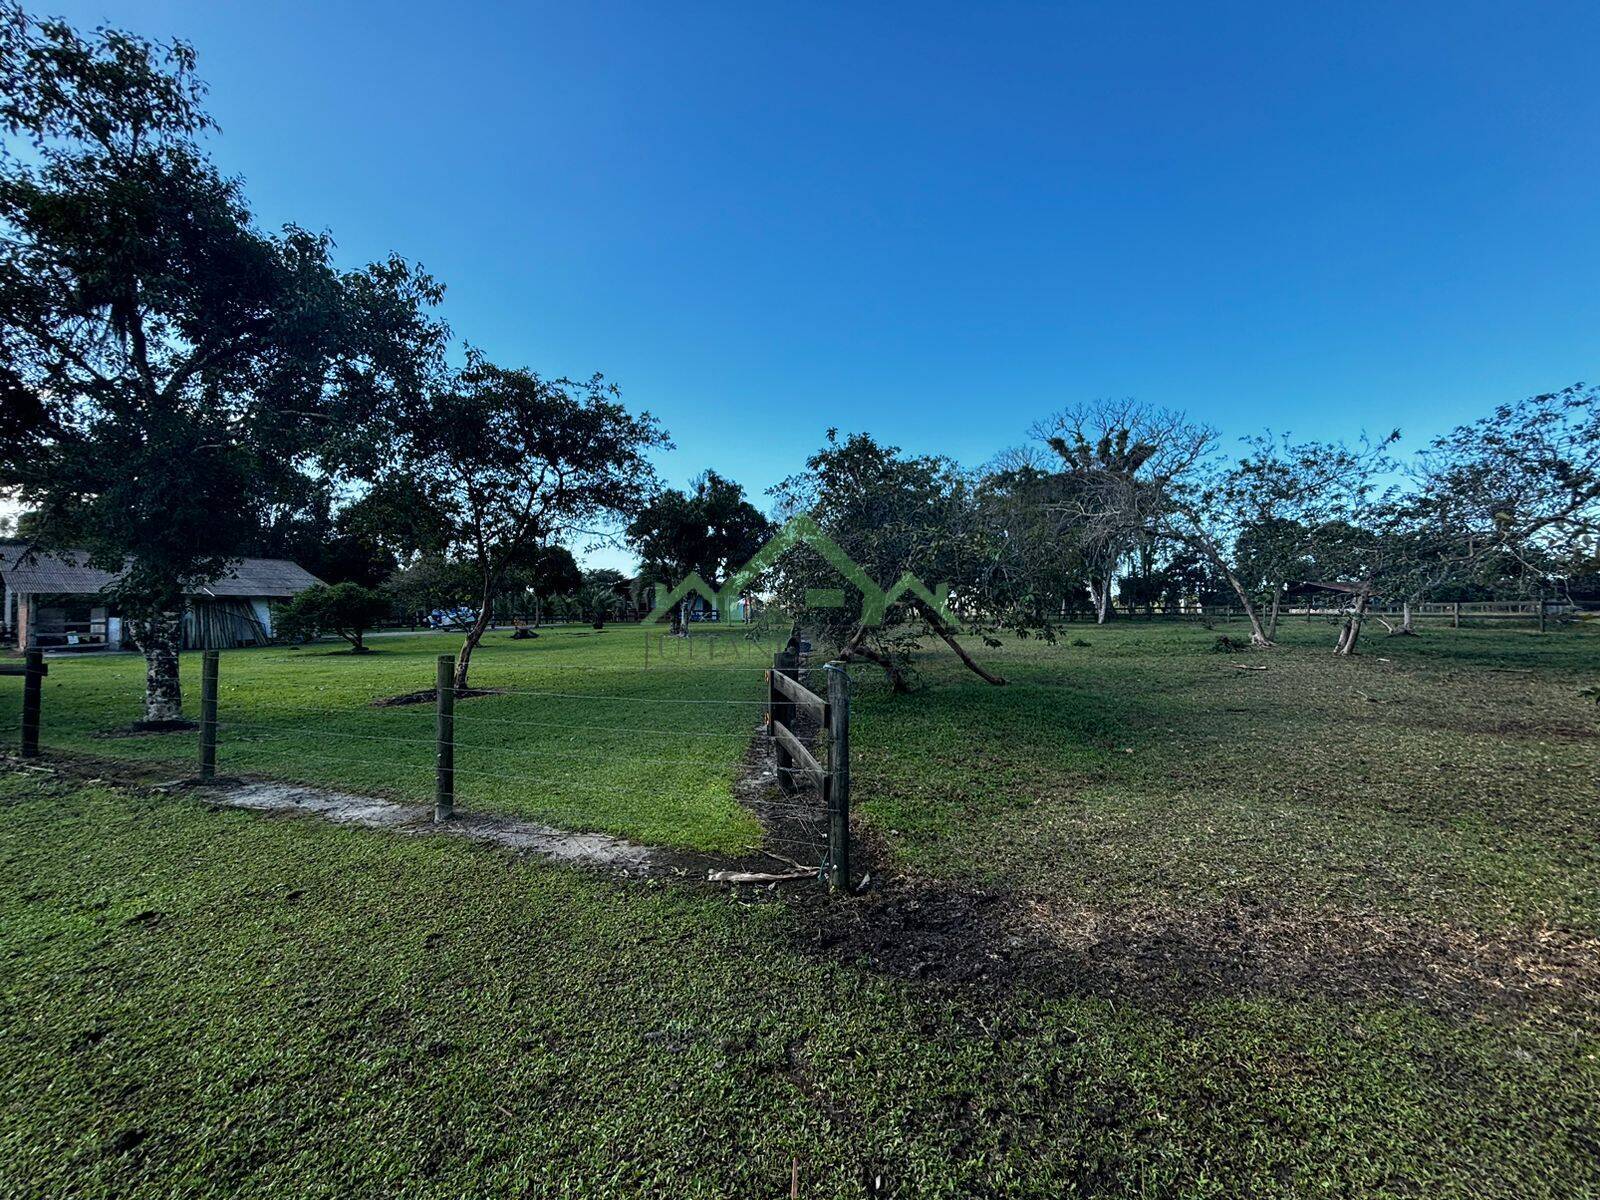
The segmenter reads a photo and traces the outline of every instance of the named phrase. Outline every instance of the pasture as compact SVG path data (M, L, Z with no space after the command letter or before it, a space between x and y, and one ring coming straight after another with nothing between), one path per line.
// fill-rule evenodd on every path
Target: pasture
M1576 1196L1600 1187L1596 1094L1600 1081L1600 854L1593 835L1600 748L1600 630L1463 630L1368 641L1359 659L1334 660L1327 626L1294 624L1272 653L1214 653L1219 628L1134 623L1078 629L1075 644L1012 643L985 657L1011 681L990 689L932 648L920 658L921 690L898 698L861 670L853 703L858 834L879 888L860 898L603 876L488 847L218 808L193 795L111 782L118 769L169 779L193 763L194 735L110 736L134 714L140 664L132 658L53 663L45 694L45 762L92 761L92 772L0 775L0 953L3 957L0 1193L109 1195L280 1193L785 1195L797 1171L803 1196L1317 1195ZM731 787L760 711L759 657L725 653L644 666L637 630L486 642L473 683L505 692L460 703L461 808L500 811L677 847L738 854L762 838ZM367 658L275 649L224 654L220 768L425 801L430 784L429 708L372 709L371 700L425 687L447 638L380 638ZM0 689L0 719L14 727L16 688Z

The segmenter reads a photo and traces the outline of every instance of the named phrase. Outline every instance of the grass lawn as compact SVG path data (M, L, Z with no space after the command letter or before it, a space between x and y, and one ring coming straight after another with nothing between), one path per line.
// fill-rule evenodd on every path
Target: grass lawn
M766 692L759 664L771 662L772 647L746 641L733 629L700 634L694 660L679 646L664 660L652 638L649 662L639 628L562 626L518 642L507 631L491 632L473 658L472 687L510 691L457 702L456 731L457 808L530 817L575 830L612 833L656 844L733 852L759 841L759 826L732 798L729 780L763 712ZM372 654L356 657L331 644L227 651L222 655L219 679L219 772L270 777L416 801L432 801L434 772L434 703L378 708L372 701L433 688L436 657L459 649L459 634L371 637ZM192 770L197 744L195 733L125 735L140 712L144 662L134 654L54 659L45 685L42 741L46 748ZM198 703L199 655L184 654L180 666L190 713ZM4 688L0 718L14 728L19 689Z
M863 677L853 733L862 832L893 881L880 895L831 903L591 875L488 847L210 807L194 796L0 773L0 1195L783 1195L797 1160L803 1196L1319 1195L1578 1196L1600 1192L1598 710L1580 691L1600 681L1600 631L1429 630L1421 639L1373 639L1357 661L1333 661L1326 626L1293 626L1281 651L1211 654L1217 631L1125 624L1079 631L1087 646L1010 645L990 656L1013 682L990 689L930 650L921 693L897 698ZM646 675L636 634L491 644L476 684L564 694L467 700L461 713L506 714L509 742L478 725L485 761L556 722L544 781L462 792L466 803L678 845L739 849L759 836L727 791L756 708L725 704L651 723L650 743L599 730L614 694L761 698L732 652ZM429 710L370 710L369 699L427 686L439 638L396 638L364 660L273 650L224 656L223 709L265 724L398 737ZM186 763L194 739L97 737L128 718L139 664L111 659L53 666L46 695L46 748ZM428 754L399 743L350 767L318 759L269 772L426 799ZM717 745L717 762L661 763L666 742ZM563 772L551 750L606 746L601 761ZM16 688L0 688L0 719L13 722ZM626 801L589 783L640 787Z

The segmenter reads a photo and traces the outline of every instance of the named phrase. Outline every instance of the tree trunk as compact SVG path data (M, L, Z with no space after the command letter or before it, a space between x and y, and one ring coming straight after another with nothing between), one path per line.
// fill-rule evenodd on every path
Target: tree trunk
M466 635L458 658L453 686L457 692L467 689L470 660L473 652L479 643L488 623L488 604L481 605L476 619Z
M1355 605L1347 615L1340 631L1335 651L1336 656L1350 656L1354 654L1370 597L1369 593L1363 592L1358 595Z
M955 638L954 633L944 621L928 606L919 602L917 607L922 616L968 668L989 684L998 686L1007 684L1003 677L992 674L974 660Z
M1216 568L1221 571L1240 602L1244 612L1251 624L1251 644L1256 647L1269 648L1273 643L1261 623L1259 611L1251 601L1248 591L1235 573L1222 558L1219 552L1209 544L1204 544L1204 550Z
M867 630L860 627L841 650L839 656L841 661L849 662L858 657L874 663L884 670L889 680L892 692L899 694L909 693L910 689L909 684L903 673L890 658L875 651L865 645Z
M1270 607L1266 635L1269 642L1274 641L1280 621L1282 593L1283 594L1281 585L1275 586Z
M1110 593L1112 581L1110 577L1102 581L1091 577L1087 582L1092 604L1095 614L1097 624L1105 624L1111 614Z
M1408 598L1402 603L1402 621L1399 627L1392 631L1392 636L1415 636L1416 632L1413 625L1412 601Z
M143 719L145 723L164 723L182 720L182 696L179 669L182 623L181 613L161 612L152 615L139 624L137 637L146 659L146 683Z

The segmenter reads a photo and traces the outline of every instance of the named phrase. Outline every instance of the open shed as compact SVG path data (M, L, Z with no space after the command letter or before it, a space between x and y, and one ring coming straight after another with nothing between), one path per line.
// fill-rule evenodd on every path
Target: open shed
M88 552L80 550L43 551L18 543L0 544L0 580L4 587L0 621L6 641L21 649L33 647L74 650L121 649L125 640L122 613L108 591L119 575L90 565ZM183 622L183 647L218 649L264 644L273 636L273 605L321 581L293 562L281 559L241 558L224 575L188 591Z

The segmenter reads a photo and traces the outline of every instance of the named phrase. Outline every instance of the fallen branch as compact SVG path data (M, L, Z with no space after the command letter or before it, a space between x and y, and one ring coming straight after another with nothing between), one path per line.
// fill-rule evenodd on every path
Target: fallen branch
M1265 671L1269 668L1264 665L1238 664L1226 664L1233 669L1237 669L1255 671Z
M935 611L919 600L915 606L932 629L954 652L966 667L989 684L1002 687L1007 681L1002 677L994 674L980 665L956 639L952 630Z
M797 870L816 872L817 868L809 868L805 865L789 857L764 849L761 853L778 861L786 863Z
M744 883L774 883L816 877L820 871L815 868L783 873L775 873L727 870L710 870L707 876L708 881L737 884Z

